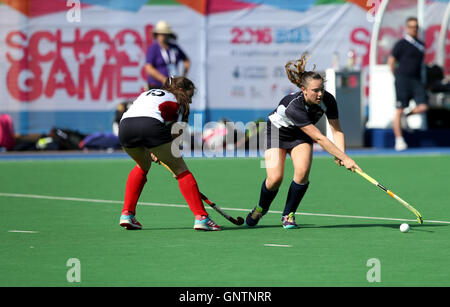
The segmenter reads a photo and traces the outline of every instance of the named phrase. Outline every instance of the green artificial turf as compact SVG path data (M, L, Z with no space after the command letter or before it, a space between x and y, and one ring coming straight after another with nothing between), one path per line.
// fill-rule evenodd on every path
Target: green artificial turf
M133 166L132 160L58 160L0 161L0 286L215 286L219 287L364 286L450 286L450 266L448 260L450 253L450 214L447 176L450 172L450 156L400 156L396 157L359 157L355 159L366 172L422 212L425 221L422 226L417 223L413 214L385 193L359 176L335 165L332 158L318 157L314 159L310 180L310 187L295 218L300 227L294 230L282 229L280 219L293 171L291 160L287 159L285 179L269 212L255 228L234 226L208 207L211 217L225 229L220 232L198 232L193 230L194 218L179 191L177 182L162 166L153 165L137 209L137 217L144 227L142 231L127 231L118 226L127 175ZM201 191L231 215L244 217L258 203L260 186L266 175L259 158L228 159L187 159L187 163L197 180ZM73 268L66 263L71 257L79 260L81 282L69 282L66 274ZM380 282L369 283L367 275L371 268L370 259L378 259ZM399 226L405 219L411 226L410 233L400 233Z

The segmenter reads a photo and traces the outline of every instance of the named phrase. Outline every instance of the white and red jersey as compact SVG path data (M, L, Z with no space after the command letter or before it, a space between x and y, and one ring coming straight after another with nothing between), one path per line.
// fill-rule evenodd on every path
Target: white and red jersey
M151 89L151 90L141 93L137 99L133 101L132 105L129 108L123 115L121 119L122 120L126 118L137 117L152 117L164 123L171 123L177 121L182 114L182 109L178 103L175 96L171 93L167 91L159 89Z

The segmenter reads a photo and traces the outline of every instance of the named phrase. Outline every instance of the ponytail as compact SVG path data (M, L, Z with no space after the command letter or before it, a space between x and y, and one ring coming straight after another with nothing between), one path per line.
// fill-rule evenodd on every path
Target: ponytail
M319 73L314 72L315 66L313 66L312 71L306 71L305 68L308 61L311 56L312 55L308 56L306 52L301 55L300 59L287 62L285 66L286 73L289 80L295 85L300 88L305 87L310 79L316 79L325 80Z
M162 88L163 89L168 91L175 95L183 113L182 116L182 121L187 122L190 112L190 104L192 101L192 96L194 95L195 87L194 83L186 77L175 77L171 76L167 78Z

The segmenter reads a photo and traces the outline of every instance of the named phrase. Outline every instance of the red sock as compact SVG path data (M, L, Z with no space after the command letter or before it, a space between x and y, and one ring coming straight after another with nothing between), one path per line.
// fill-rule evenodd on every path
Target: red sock
M180 190L186 201L189 207L196 217L198 215L203 215L208 216L203 204L201 198L197 183L191 172L188 170L176 176L178 181Z
M124 206L122 212L123 215L127 211L132 214L135 215L136 206L139 198L144 186L147 181L146 176L148 172L146 172L136 165L129 174L126 185L125 193Z

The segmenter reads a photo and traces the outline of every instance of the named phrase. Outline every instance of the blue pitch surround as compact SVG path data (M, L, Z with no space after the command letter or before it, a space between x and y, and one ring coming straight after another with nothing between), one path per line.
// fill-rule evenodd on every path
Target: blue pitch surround
M410 148L440 147L450 147L450 129L428 129L426 130L416 130L409 132L404 132L404 138ZM392 129L367 129L365 135L365 145L369 147L382 148L393 148L395 139Z
M0 161L29 160L62 160L85 159L130 159L124 151L120 150L113 151L99 150L85 151L35 151L13 152L0 152ZM369 156L373 157L378 156L397 156L401 157L410 156L429 156L450 155L450 147L427 147L425 148L412 148L402 152L398 152L393 149L378 149L374 148L354 149L349 149L345 152L351 157L356 157ZM327 152L314 150L314 157L331 157ZM193 158L187 157L187 159L203 158L210 159L200 153L193 155ZM246 152L244 157L261 157L261 154L257 155L252 153ZM243 155L235 155L236 158L241 158ZM216 159L221 157L212 157ZM223 158L230 158L229 156L225 157Z
M47 112L41 111L37 112L25 111L20 112L11 112L9 113L13 119L15 132L21 135L36 134L46 134L50 131L52 127L62 128L74 130L87 134L98 132L111 132L115 113L114 111L63 111L57 112L51 111Z
M54 127L75 130L85 134L100 132L112 132L112 125L115 115L115 109L108 111L31 111L9 112L13 120L15 127L15 132L21 135L36 134L46 134ZM267 118L272 109L209 109L204 111L192 111L189 121L190 125L193 125L194 115L201 115L202 125L208 122L215 121L225 118L231 121L245 123L243 125L261 118Z
M84 134L89 134L99 132L107 133L112 131L112 125L115 114L115 110L108 111L84 111L36 112L26 111L9 113L14 121L14 125L15 133L20 135L39 134L48 134L52 127L74 130ZM266 119L272 110L270 109L208 109L204 111L197 111L193 110L190 117L189 124L193 127L195 116L200 117L202 127L209 122L216 122L224 118L234 122L242 122L244 125L259 119ZM404 137L410 148L450 147L450 129L428 129L423 131L419 130L415 130L411 132L404 132ZM381 149L388 149L394 147L394 136L391 129L367 129L365 133L365 138L364 143L366 147Z

